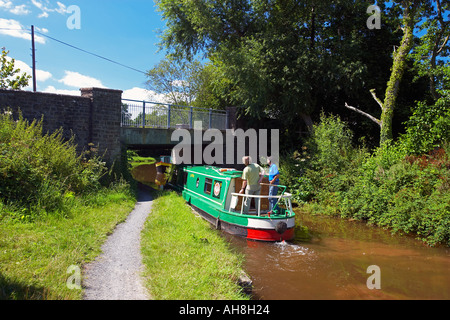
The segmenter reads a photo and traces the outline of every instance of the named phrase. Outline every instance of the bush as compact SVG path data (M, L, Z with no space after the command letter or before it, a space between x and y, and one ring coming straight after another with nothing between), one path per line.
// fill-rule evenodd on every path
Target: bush
M444 147L444 144L450 140L450 97L442 97L433 105L428 105L424 102L418 102L416 107L413 111L413 114L406 123L406 133L401 138L401 145L407 153L416 155L425 154L435 149Z
M51 134L43 134L42 121L29 122L21 116L15 122L10 111L0 114L0 201L5 205L18 209L21 219L64 210L64 205L71 195L91 191L99 188L99 178L105 173L105 166L96 155L85 156L87 155L78 156L72 139L64 141L61 129Z
M315 212L362 220L390 229L394 232L411 233L416 235L431 246L440 243L450 244L450 165L448 144L442 143L444 148L435 150L427 155L416 156L411 154L404 139L397 142L387 142L369 155L366 150L352 147L351 142L352 135L339 118L334 116L326 117L322 116L321 123L315 126L307 150L313 151L308 160L305 151L302 155L301 172L295 172L295 155L288 161L287 169L283 168L282 174L288 174L295 200L310 201L306 209Z
M282 185L286 185L288 189L293 195L293 199L299 202L305 202L310 200L312 196L313 188L311 181L307 178L303 176L306 169L306 161L309 157L307 151L307 147L303 147L302 152L295 151L292 155L286 155L280 158L280 181Z
M352 146L352 141L353 135L351 131L343 121L337 116L332 115L328 116L322 113L320 123L314 126L312 137L308 142L309 148L312 153L312 166L323 169L327 168L337 172L345 169L349 167L354 150Z
M349 189L354 184L354 180L358 173L358 169L367 156L367 151L363 148L359 149L352 146L353 135L344 122L337 116L326 116L322 114L320 123L314 126L313 134L307 142L304 148L303 176L298 179L298 187L301 189L292 193L306 196L303 201L314 199L322 203L326 203L329 208L339 203L341 194ZM335 210L328 210L326 211L335 213Z

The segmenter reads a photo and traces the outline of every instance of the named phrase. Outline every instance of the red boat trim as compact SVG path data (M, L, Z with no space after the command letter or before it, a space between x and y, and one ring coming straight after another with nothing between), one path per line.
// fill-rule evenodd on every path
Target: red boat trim
M288 241L293 239L294 237L294 228L291 228L286 230L283 234L280 234L274 230L270 229L247 229L247 238L252 240L265 241L272 241L270 242L279 241Z

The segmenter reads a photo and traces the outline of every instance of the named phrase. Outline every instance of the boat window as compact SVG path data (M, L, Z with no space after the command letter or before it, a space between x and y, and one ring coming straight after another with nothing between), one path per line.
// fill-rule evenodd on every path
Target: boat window
M200 183L199 178L197 178L196 183L196 188L200 187L199 186L199 181Z
M211 194L212 186L212 179L208 178L206 178L205 181L205 186L204 191L205 193L210 195Z

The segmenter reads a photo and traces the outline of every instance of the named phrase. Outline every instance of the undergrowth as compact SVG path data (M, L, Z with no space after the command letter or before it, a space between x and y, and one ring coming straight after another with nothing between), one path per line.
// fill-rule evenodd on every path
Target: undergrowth
M63 138L62 130L58 130L52 133L43 133L42 120L29 122L21 116L15 121L11 112L7 111L0 115L0 219L7 218L31 221L49 214L64 214L70 207L71 199L76 196L95 192L101 189L100 178L108 172L105 164L95 153L95 147L81 155L77 155L76 146L73 142L73 138L67 141Z
M281 167L283 184L290 186L295 199L304 205L304 209L316 213L328 214L365 221L399 233L412 234L432 246L440 244L450 245L450 152L448 126L450 119L440 112L438 119L442 130L433 129L430 134L417 133L408 127L408 133L396 142L389 142L371 152L363 147L356 148L352 144L352 134L338 117L322 115L321 122L314 126L314 133L302 149L285 157ZM423 153L425 145L433 150ZM417 142L426 139L433 143ZM411 123L416 124L418 115ZM417 143L412 146L411 140Z

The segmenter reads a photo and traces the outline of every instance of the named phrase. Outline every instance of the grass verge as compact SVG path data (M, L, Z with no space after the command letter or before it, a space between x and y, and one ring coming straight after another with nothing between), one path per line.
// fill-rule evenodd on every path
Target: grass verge
M76 266L82 269L82 265L93 260L100 252L100 247L118 223L124 221L135 205L135 197L129 190L129 186L124 185L99 191L82 197L73 198L71 208L68 216L63 217L55 215L50 215L29 223L18 222L13 219L3 219L0 223L0 299L15 300L75 300L82 299L82 290L70 290L67 285L67 281L73 273L67 273L70 266Z
M243 257L231 251L227 242L201 218L193 214L192 209L185 203L184 199L174 192L165 192L153 202L153 208L142 233L142 251L145 268L146 286L155 300L242 300L249 299L236 282L242 270Z

